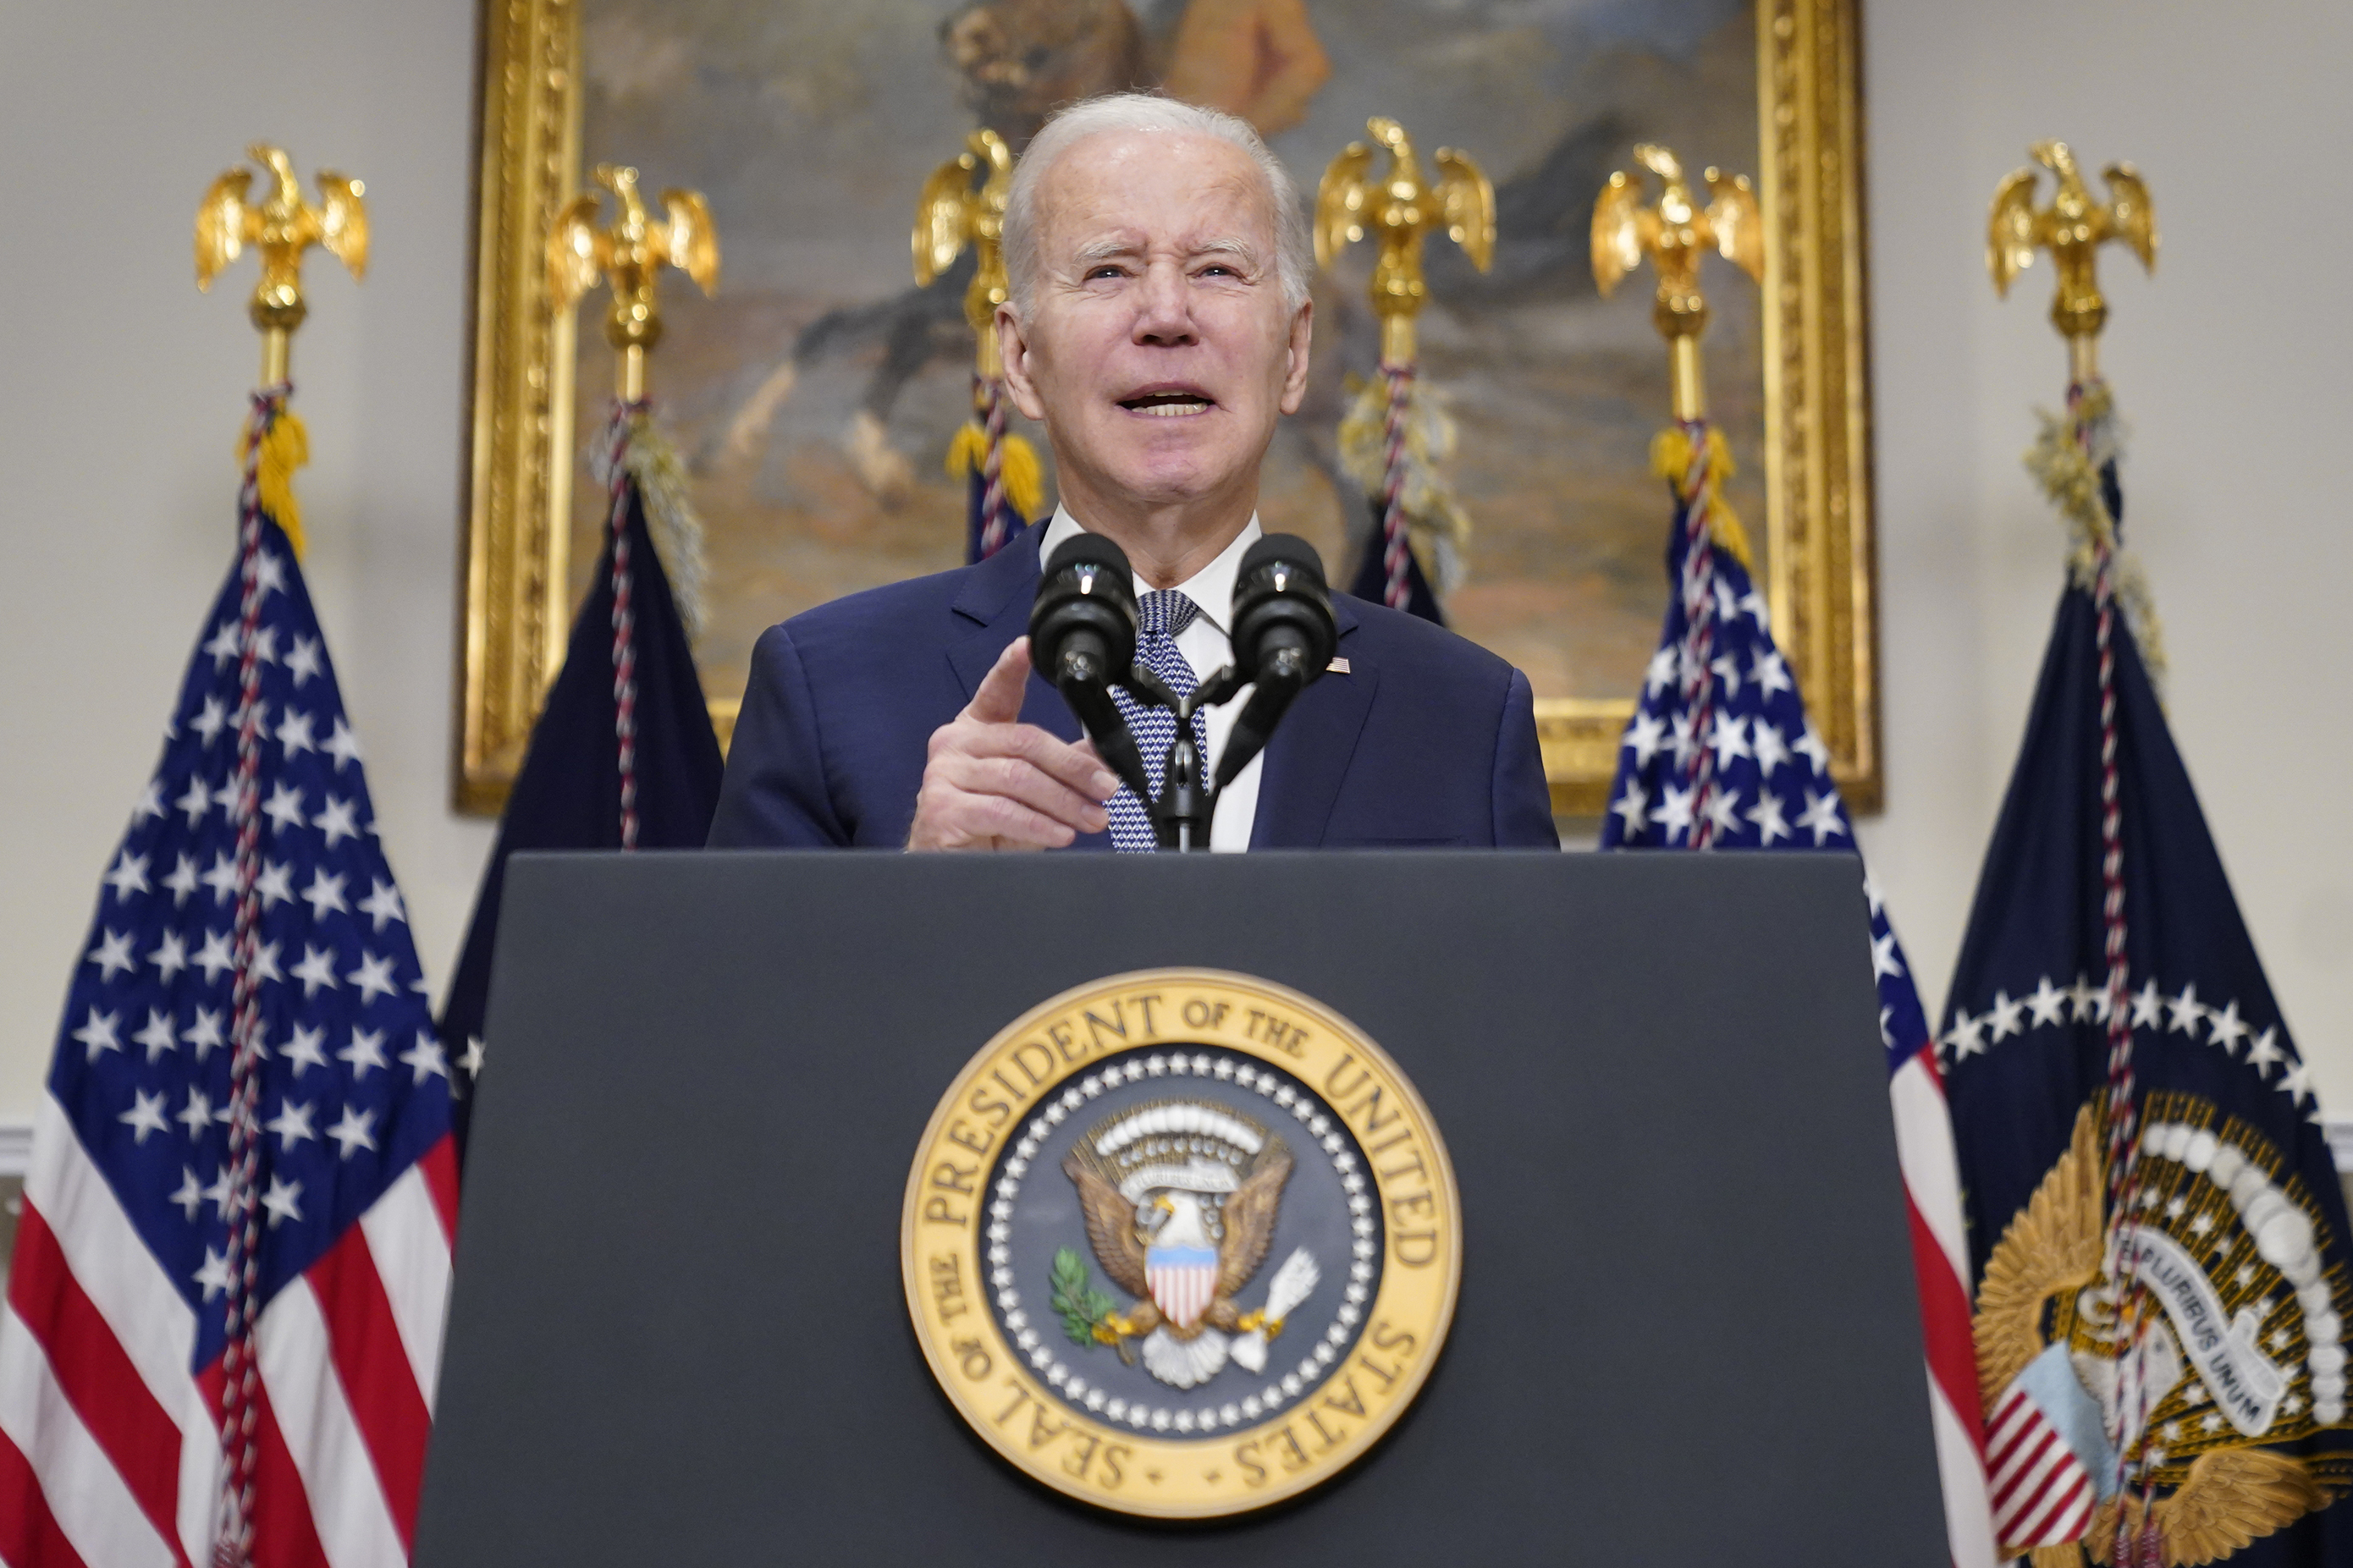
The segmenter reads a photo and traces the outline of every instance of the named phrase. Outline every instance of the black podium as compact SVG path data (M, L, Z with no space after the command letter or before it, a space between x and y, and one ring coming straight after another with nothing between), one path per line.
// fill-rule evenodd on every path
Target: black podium
M1846 857L1419 853L1089 858L710 854L517 857L510 878L459 1238L454 1300L414 1560L423 1568L780 1563L1943 1563L1947 1556L1858 866ZM1234 970L1304 991L1362 1026L1417 1083L1451 1150L1464 1211L1461 1289L1450 1339L1417 1404L1360 1464L1295 1502L1217 1523L1171 1526L1101 1512L1040 1489L981 1446L947 1405L916 1346L900 1282L900 1213L911 1159L935 1102L975 1051L1021 1012L1073 984L1166 964Z

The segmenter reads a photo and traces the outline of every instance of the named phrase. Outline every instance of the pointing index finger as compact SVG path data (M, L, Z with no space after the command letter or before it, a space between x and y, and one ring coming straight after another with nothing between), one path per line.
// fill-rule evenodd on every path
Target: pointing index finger
M1029 640L1025 635L1010 643L979 685L966 709L966 715L984 723L1008 723L1018 721L1029 663Z

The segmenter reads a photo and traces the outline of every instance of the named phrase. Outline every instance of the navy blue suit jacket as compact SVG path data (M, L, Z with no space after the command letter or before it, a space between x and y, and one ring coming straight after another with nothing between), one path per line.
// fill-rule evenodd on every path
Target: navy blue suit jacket
M1008 645L1025 633L1038 583L1039 523L979 564L849 595L770 628L758 641L709 840L712 847L903 847L934 732L959 714ZM1281 721L1264 754L1251 848L1465 847L1557 847L1525 677L1501 659L1430 622L1337 595L1338 655L1351 666L1309 686ZM1060 693L1031 671L1020 718L1074 742L1082 731ZM1076 847L1109 848L1109 834L1082 836Z

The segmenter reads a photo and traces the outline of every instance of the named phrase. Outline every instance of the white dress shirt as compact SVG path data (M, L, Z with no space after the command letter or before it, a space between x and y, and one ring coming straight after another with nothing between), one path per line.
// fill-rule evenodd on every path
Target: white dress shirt
M1191 578L1175 586L1197 605L1199 613L1174 642L1198 680L1230 663L1229 626L1234 589L1241 557L1263 534L1256 513L1226 549ZM1250 761L1219 796L1212 826L1209 848L1217 852L1240 852L1248 848L1254 822L1264 752ZM1208 752L1203 765L1213 773L1234 722L1253 688L1245 685L1229 702L1204 709ZM1040 566L1063 542L1086 530L1060 505L1040 543ZM1134 585L1138 595L1152 590L1139 576Z

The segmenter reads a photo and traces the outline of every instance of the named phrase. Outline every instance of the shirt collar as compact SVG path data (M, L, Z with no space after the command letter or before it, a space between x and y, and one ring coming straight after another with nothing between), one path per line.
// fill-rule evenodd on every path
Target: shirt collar
M1223 633L1229 632L1232 598L1241 557L1263 534L1258 516L1254 512L1243 529L1221 552L1192 577L1175 586L1196 605L1201 616ZM1059 503L1039 545L1040 568L1060 544L1086 530ZM1138 595L1150 590L1139 577L1134 584Z

